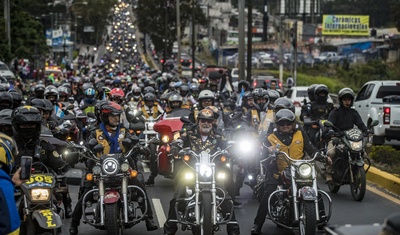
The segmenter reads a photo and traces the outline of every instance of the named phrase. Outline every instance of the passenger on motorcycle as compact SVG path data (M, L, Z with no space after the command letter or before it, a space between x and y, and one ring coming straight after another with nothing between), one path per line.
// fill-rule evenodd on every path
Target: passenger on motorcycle
M305 97L303 101L303 106L301 106L301 111L300 120L303 121L303 114L306 113L309 108L310 104L315 101L315 95L314 97L315 89L319 84L313 84L308 87L307 92L309 101L307 103L307 99Z
M138 106L139 110L140 108L146 120L150 117L156 118L160 115L164 113L164 111L160 105L156 101L156 96L152 93L145 93L143 99L143 100Z
M332 110L329 115L328 119L334 126L338 128L338 131L344 131L353 128L355 124L363 133L367 134L368 130L366 126L363 122L360 115L356 110L352 108L355 96L355 94L352 89L348 88L344 88L339 91L338 96L340 106ZM333 144L333 138L328 142L327 151L327 156L332 160L326 163L326 181L329 182L333 180L332 175L332 163L335 157L335 148ZM331 129L326 129L326 135L332 137L335 131Z
M248 81L244 80L240 80L238 83L238 93L236 99L236 106L238 107L242 106L242 102L245 92L249 91L250 85Z
M253 98L253 107L249 110L248 110L246 114L247 120L251 125L253 127L257 130L259 126L259 125L264 118L268 109L269 98L266 90L262 88L257 88L252 91Z
M199 112L197 119L197 125L195 128L184 133L180 137L183 143L182 148L189 147L191 150L198 153L204 150L209 149L211 154L215 152L219 148L224 149L227 143L223 136L215 133L213 126L214 119L215 117L213 111L206 109L204 109ZM181 179L180 175L184 169L180 168L176 178L177 181L176 188L174 195L171 201L168 214L168 218L164 225L164 234L169 235L174 235L177 231L177 224L169 220L176 220L175 203L177 198L181 198L185 196L186 185L180 181ZM236 235L240 234L239 224L227 224L227 231L228 235ZM225 200L222 207L226 214L228 212L227 207L229 207L227 199ZM234 213L231 221L236 221Z
M287 109L282 109L276 113L275 121L276 127L273 133L264 140L265 152L263 155L267 158L270 152L276 149L279 144L279 150L289 154L294 159L301 159L305 156L304 152L311 156L317 152L317 149L312 145L307 136L296 124L296 117L294 113ZM261 229L265 221L268 210L268 199L272 192L276 190L277 186L280 182L280 174L287 166L287 162L283 159L275 159L270 157L266 164L266 178L264 184L264 193L262 198L255 218L253 227L251 230L251 235L256 235L261 234Z
M129 133L120 123L120 116L123 111L121 106L114 102L110 101L105 101L100 104L99 113L101 123L98 129L93 130L89 135L89 140L94 139L104 147L103 154L122 153L127 151L122 144L122 140L132 137ZM77 234L83 211L82 210L82 196L84 195L93 188L93 181L85 181L84 187L80 189L80 197L73 211L71 225L69 230L71 234ZM142 203L147 203L148 210L147 211L146 226L148 231L156 230L157 227L153 220L153 214L148 196L147 201ZM145 191L145 187L137 178L129 182L138 186ZM88 167L88 171L91 171L91 167ZM99 153L97 157L101 157Z
M14 167L14 159L17 155L18 149L13 139L10 137L0 132L0 213L2 217L0 221L0 234L11 235L20 235L20 217L16 205L14 194L15 189L14 186L20 186L22 183L20 176L21 169L18 169L14 174L12 178L10 176Z

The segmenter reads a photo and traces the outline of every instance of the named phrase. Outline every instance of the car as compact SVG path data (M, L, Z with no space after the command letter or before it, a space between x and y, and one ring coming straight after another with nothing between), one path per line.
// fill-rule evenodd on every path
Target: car
M285 95L288 99L292 100L295 106L295 114L296 116L300 116L301 112L301 108L304 104L304 101L306 101L306 103L310 102L308 95L308 86L295 86L297 87L292 87L288 89L285 93ZM330 95L330 93L327 102L334 104L334 103Z
M256 88L261 87L267 89L268 89L269 85L271 81L276 81L278 84L278 90L279 88L282 92L283 91L283 87L281 82L279 82L279 79L274 77L275 76L269 75L259 75L254 77L253 77L251 86L253 89Z
M1 76L7 79L8 81L13 80L15 79L15 75L14 74L5 63L0 61L0 76Z
M47 66L49 67L45 67L44 71L44 75L46 78L50 75L53 74L54 76L54 78L62 79L63 77L63 73L61 69L62 68L60 68L56 66Z
M181 56L180 61L182 66L191 66L192 62L192 59L186 54L182 53Z

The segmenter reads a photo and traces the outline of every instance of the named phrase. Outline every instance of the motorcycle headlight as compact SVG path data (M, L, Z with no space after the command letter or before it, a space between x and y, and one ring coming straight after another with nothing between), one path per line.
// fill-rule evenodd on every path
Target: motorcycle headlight
M117 160L113 158L108 158L104 160L102 166L104 172L108 175L112 175L118 172L118 170L119 164Z
M212 168L210 166L203 164L201 165L200 166L200 175L203 176L210 177L212 173Z
M121 170L122 172L126 172L130 169L130 165L127 163L125 162L121 164Z
M38 201L48 201L50 196L50 189L36 188L38 189L32 189L31 192L31 198L33 202Z
M312 169L310 165L308 164L301 164L298 169L298 173L300 177L305 178L311 177L310 176L312 172Z
M226 174L224 173L218 173L217 175L217 179L224 180L226 178Z
M184 174L185 181L186 180L193 180L194 178L194 173L192 172L188 172Z
M242 153L251 153L249 152L253 151L254 147L254 143L251 142L247 140L241 140L243 141L239 141L238 146L238 150Z
M98 165L97 165L93 167L92 170L93 174L98 175L100 175L102 170L101 171L101 167Z
M363 145L362 141L358 141L354 142L353 141L349 141L350 145L352 150L357 151L361 151L363 147Z
M169 137L168 135L164 135L164 137L163 135L161 139L163 143L169 143L170 138Z

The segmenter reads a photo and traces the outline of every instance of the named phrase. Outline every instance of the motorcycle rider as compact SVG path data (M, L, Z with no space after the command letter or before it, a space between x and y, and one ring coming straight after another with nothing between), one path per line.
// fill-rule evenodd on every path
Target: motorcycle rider
M127 150L122 145L122 140L132 137L129 133L120 123L120 116L123 111L120 105L111 101L105 101L100 104L99 113L101 123L98 128L90 132L88 140L95 139L99 142L98 143L104 146L103 154L108 154L124 152ZM87 192L93 188L93 181L86 181L83 188L80 189L80 197L73 211L71 225L69 230L71 234L78 234L78 228L83 211L82 210L82 203L83 197ZM150 231L158 229L158 228L153 220L153 214L148 196L146 203L148 208L145 222L147 230ZM129 183L139 186L145 192L145 187L139 180L135 179ZM88 171L90 171L91 167L88 167Z
M211 154L215 152L219 148L223 149L226 145L226 141L223 136L216 133L213 128L213 124L215 117L214 113L208 109L204 109L199 112L197 119L197 123L198 125L194 128L181 135L181 139L183 143L182 148L188 147L195 152L198 153L204 150L209 149ZM185 194L186 185L179 181L181 178L178 171L176 179L177 180L176 189L173 197L171 201L168 214L168 218L164 225L164 234L169 235L175 234L177 230L177 226L176 223L169 221L176 219L175 204L177 198L182 198ZM228 224L227 229L228 235L236 235L240 234L239 224ZM229 201L225 200L222 206L222 210L227 211L225 205ZM232 221L236 221L234 213L232 216ZM182 170L184 168L179 168Z
M202 90L199 95L198 102L198 104L194 107L193 108L193 112L190 113L189 117L188 117L192 124L197 122L197 116L200 110L204 109L205 107L214 105L215 98L213 92L209 90Z
M79 108L77 107L74 112L78 114L82 112L86 114L87 114L90 112L94 113L95 112L95 108L97 101L95 98L95 89L91 87L89 87L85 90L84 91L84 99L82 99L79 105Z
M355 96L355 94L352 89L348 88L344 88L339 91L338 95L339 103L339 107L333 109L330 113L328 119L338 130L340 132L350 129L355 125L365 134L368 132L368 128L366 126L363 122L360 115L356 110L352 108ZM328 143L327 150L327 156L332 160L326 163L326 181L329 182L333 180L332 175L332 163L335 157L335 148L333 144L333 137ZM327 129L326 132L328 136L332 136L335 132L331 129Z
M13 139L10 137L0 132L0 214L2 215L2 219L0 221L0 234L11 235L16 235L20 234L20 218L16 204L14 196L15 186L19 186L23 183L20 178L20 174L21 170L20 168L15 172L12 178L10 176L14 163L14 159L18 153L18 149Z
M309 140L307 135L297 126L295 113L287 109L282 109L276 113L275 121L276 127L273 133L266 138L263 145L266 147L266 151L263 155L267 157L269 153L277 148L277 145L279 145L280 150L290 155L294 159L302 159L305 151L310 157L318 151ZM268 210L268 198L276 189L280 179L280 174L287 166L287 162L283 159L275 159L271 157L267 161L266 166L267 170L266 177L264 184L264 193L259 206L256 216L254 220L254 224L251 230L251 235L256 235L261 234L261 229L265 221Z
M156 96L152 93L145 93L143 99L143 100L138 106L138 108L142 110L143 114L144 115L146 120L151 116L155 119L156 118L160 115L164 113L164 111L160 105L156 101Z
M45 99L49 100L53 105L54 107L54 112L55 116L60 117L58 118L63 118L65 115L63 111L58 103L58 95L59 95L58 91L56 87L52 85L46 87L44 94Z
M11 94L9 92L3 91L4 92L0 92L0 111L6 109L12 109L13 105L13 98Z
M303 120L307 119L316 120L327 119L331 110L333 109L333 104L327 102L329 91L328 86L321 84L315 87L314 93L314 97L315 101L311 102L307 107L308 108L301 113ZM307 133L311 141L316 147L319 140L316 135L318 131L319 133L319 128L312 126L317 124L306 124L305 122L304 129L306 133Z
M182 109L183 108L188 108L192 107L192 105L197 103L197 102L194 98L190 93L190 89L188 85L186 84L182 84L180 88L179 92L183 99Z

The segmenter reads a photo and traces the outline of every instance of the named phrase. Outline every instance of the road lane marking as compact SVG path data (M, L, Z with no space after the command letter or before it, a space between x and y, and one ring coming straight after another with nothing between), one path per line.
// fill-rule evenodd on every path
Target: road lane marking
M163 228L163 226L166 221L165 213L164 212L160 199L154 198L152 198L152 201L153 205L157 218L159 225L160 228Z
M392 196L381 191L377 189L367 185L367 190L368 190L374 193L391 201L399 205L400 205L400 200Z
M150 170L148 166L146 165L148 164L142 163L143 171L147 173L151 171Z

